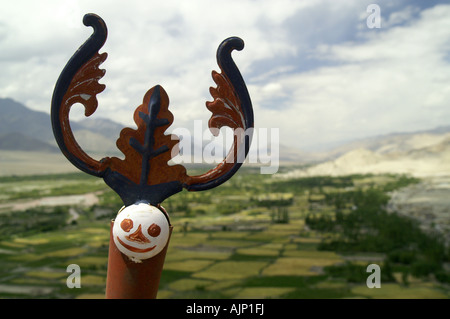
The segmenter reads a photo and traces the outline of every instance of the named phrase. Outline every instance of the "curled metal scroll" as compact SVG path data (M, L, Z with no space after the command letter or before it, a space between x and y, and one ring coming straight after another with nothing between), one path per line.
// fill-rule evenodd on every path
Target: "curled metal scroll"
M169 165L168 161L177 154L178 136L163 134L173 122L173 116L169 109L169 98L162 86L156 85L145 94L142 103L134 112L134 120L138 129L124 128L121 132L116 144L120 151L125 155L124 159L113 157L105 157L99 161L94 159L84 152L77 142L70 127L69 114L71 106L77 103L84 105L86 117L92 115L98 107L97 95L105 89L105 85L98 83L106 72L98 67L107 59L107 53L99 53L107 38L107 28L105 22L96 14L85 14L83 21L84 25L93 27L94 32L75 53L64 68L56 84L52 98L51 113L52 127L58 146L70 162L83 172L102 178L121 198L126 206L139 202L146 202L152 205L158 205L170 196L184 189L191 191L205 190L218 186L232 177L241 166L248 153L252 137L252 129L254 125L253 111L250 97L243 79L231 56L232 51L243 49L244 43L240 38L232 37L222 41L217 51L217 61L222 73L212 71L212 77L217 86L209 89L214 101L206 102L206 106L212 113L209 124L212 134L218 134L218 128L228 126L235 132L233 144L224 160L214 168L201 175L195 176L188 176L183 165Z

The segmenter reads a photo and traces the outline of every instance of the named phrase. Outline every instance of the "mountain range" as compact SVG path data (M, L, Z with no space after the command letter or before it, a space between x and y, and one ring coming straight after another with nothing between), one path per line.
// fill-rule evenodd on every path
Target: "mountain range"
M284 174L285 178L327 175L333 176L370 173L375 174L385 173L408 174L418 177L433 176L450 176L450 132L449 127L441 127L428 131L409 133L400 133L359 140L344 145L327 153L320 161L308 167L292 170Z
M61 152L56 144L51 125L50 117L49 113L41 112L32 110L20 103L8 98L0 98L0 150L32 151ZM104 152L111 153L115 148L115 141L124 125L103 118L95 119L93 118L80 121L71 121L71 127L78 143L87 151Z
M320 152L307 152L284 145L279 146L280 164L297 164L316 163L308 174L327 173L334 172L353 173L364 168L375 170L384 168L388 170L396 165L405 168L409 165L419 165L425 161L432 162L434 166L449 162L450 156L450 126L442 126L435 129L405 133L395 133L354 140L343 144L337 147ZM35 111L18 102L8 98L0 98L0 150L34 152L61 153L54 140L49 113ZM115 142L124 126L108 119L100 118L90 118L79 121L71 121L71 127L77 141L86 152L106 156L119 155Z

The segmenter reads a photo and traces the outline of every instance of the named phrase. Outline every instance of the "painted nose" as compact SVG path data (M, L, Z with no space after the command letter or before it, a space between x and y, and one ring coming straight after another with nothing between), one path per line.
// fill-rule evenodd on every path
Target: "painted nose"
M138 229L133 233L127 236L125 236L125 238L131 241L137 242L140 243L150 243L150 240L146 237L144 235L141 230L141 225L139 225Z

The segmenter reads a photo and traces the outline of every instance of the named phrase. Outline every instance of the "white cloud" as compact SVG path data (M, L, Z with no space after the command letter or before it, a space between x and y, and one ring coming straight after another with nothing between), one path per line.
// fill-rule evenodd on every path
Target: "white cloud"
M82 26L82 13L93 12L99 14L105 21L108 27L108 39L102 51L109 53L108 58L102 66L108 71L102 81L108 88L98 96L100 106L94 116L111 117L115 120L132 124L133 109L140 104L146 91L156 84L161 84L169 94L172 112L177 113L174 125L181 125L199 118L207 120L210 114L205 107L205 102L210 99L209 86L215 86L211 78L212 69L219 71L215 58L216 50L221 41L229 36L241 36L246 43L245 51L232 54L243 73L257 60L275 58L279 55L292 53L295 47L286 40L285 31L279 28L284 21L305 4L290 0L273 2L237 1L137 1L115 2L112 6L110 1L67 1L46 1L39 3L18 2L10 3L0 15L0 22L8 21L9 38L0 43L6 50L0 51L0 64L4 72L0 77L0 95L14 98L37 110L48 111L53 87L64 65L75 51L89 36L92 30ZM71 118L81 117L83 112L75 107ZM258 28L259 24L264 25L264 29Z
M102 81L108 88L98 96L100 105L95 115L106 117L131 125L133 111L141 102L146 91L156 84L162 84L170 98L170 108L176 117L172 128L192 125L195 119L207 120L211 114L205 109L205 102L211 99L208 88L215 85L211 78L211 70L218 70L215 59L216 48L227 36L240 36L247 43L243 51L232 54L248 85L255 111L255 126L260 127L279 127L283 145L302 147L366 135L424 128L444 124L448 114L450 74L449 70L450 6L439 6L417 13L417 7L410 5L389 13L393 8L381 1L382 30L365 29L366 3L358 0L339 2L329 0L317 1L256 1L252 0L214 1L140 1L28 1L18 0L3 4L0 16L0 96L13 98L34 109L49 112L52 91L61 70L73 53L90 35L92 30L82 25L82 14L89 12L98 13L107 23L109 34L103 51L110 55L103 65L107 72ZM75 117L81 117L81 110L74 110Z
M260 110L261 121L271 123L279 122L282 129L282 138L286 144L301 147L312 147L316 144L325 143L398 131L408 131L430 128L441 125L448 125L450 94L450 62L444 56L449 53L450 40L450 6L441 6L424 11L418 20L407 25L386 30L371 37L367 42L330 45L325 50L322 45L317 52L324 60L333 60L336 65L297 74L282 74L271 80L276 81L291 98L283 103L283 112Z

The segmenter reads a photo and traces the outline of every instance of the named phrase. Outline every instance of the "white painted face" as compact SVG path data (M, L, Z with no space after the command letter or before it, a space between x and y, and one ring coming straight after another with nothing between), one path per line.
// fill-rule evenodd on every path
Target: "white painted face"
M169 237L169 224L164 214L157 208L148 204L142 203L128 206L120 210L114 222L113 231L113 237L117 248L126 255L136 262L153 257L161 251L165 246Z

